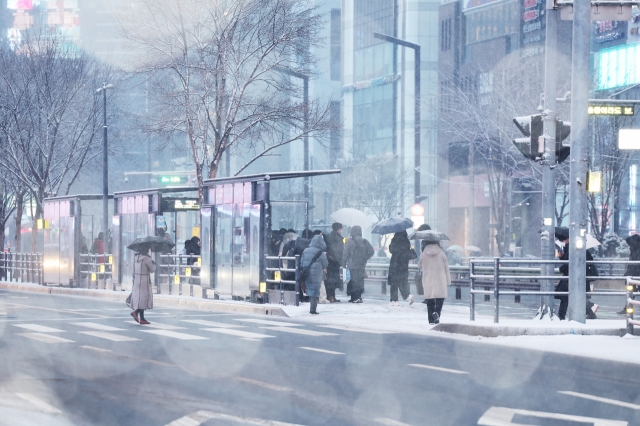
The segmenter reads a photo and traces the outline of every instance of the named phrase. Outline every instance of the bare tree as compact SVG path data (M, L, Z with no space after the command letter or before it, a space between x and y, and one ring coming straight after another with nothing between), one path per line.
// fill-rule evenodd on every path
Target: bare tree
M473 150L475 156L481 159L482 172L487 174L491 204L491 216L495 225L497 250L501 253L508 249L511 206L512 183L514 178L527 181L539 187L541 179L541 171L538 164L525 158L511 143L518 132L512 121L514 117L535 114L542 91L543 62L533 58L522 59L518 54L506 56L501 62L478 69L476 74L468 77L456 77L444 76L441 85L441 100L438 113L440 125L453 141L467 143ZM559 84L559 92L569 83L565 81Z
M100 67L94 59L67 44L62 36L45 30L41 32L24 32L22 43L13 51L7 48L0 49L0 66L3 70L0 80L2 91L1 107L6 118L0 121L0 137L4 150L0 160L0 166L6 171L35 206L33 220L43 217L43 198L61 193L67 194L84 166L101 151L94 144L100 128L100 120L97 112L100 104L93 93L100 80ZM35 250L37 226L33 226L32 250ZM19 207L18 216L23 212Z
M318 139L329 126L328 104L312 101L304 105L299 84L291 74L312 77L315 63L312 49L319 45L322 19L310 1L288 0L144 0L135 3L135 11L124 8L119 16L124 36L130 41L137 60L135 70L148 76L151 108L147 130L167 142L186 139L197 174L198 184L202 190L204 176L216 177L220 166L230 154L238 154L250 158L236 174L274 149L312 134Z

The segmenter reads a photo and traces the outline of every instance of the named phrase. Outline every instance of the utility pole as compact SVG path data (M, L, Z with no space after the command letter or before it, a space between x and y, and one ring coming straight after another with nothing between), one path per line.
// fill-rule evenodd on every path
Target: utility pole
M107 124L107 89L113 88L114 86L105 82L102 87L97 89L96 93L103 93L103 207L103 241L105 254L108 250L107 244L108 240L109 227L108 212L108 150L107 135L108 131Z
M541 259L550 261L555 259L555 219L556 199L555 176L556 154L556 124L557 112L556 103L557 81L557 41L558 11L553 0L546 0L546 7L545 70L544 85L544 108L543 115L544 155L542 181L542 205L543 231L541 235ZM544 296L540 311L540 320L546 315L552 320L554 315L553 304L553 296ZM542 264L542 276L554 276L554 264ZM543 291L554 291L554 282L549 280L542 281Z
M571 103L571 149L570 183L569 264L569 294L568 319L582 323L586 323L586 242L587 212L587 194L586 190L588 161L588 103L590 79L589 59L590 55L590 32L591 2L581 1L575 1L573 5L572 58Z

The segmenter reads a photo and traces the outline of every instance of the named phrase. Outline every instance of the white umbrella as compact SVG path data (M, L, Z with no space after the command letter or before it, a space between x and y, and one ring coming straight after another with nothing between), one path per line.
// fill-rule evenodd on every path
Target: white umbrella
M460 252L464 251L463 247L462 247L458 245L452 245L447 248L448 251L460 251Z
M586 234L586 249L588 249L596 247L602 244L591 234Z
M480 252L483 251L479 248L475 246L467 246L466 245L465 250L472 252Z
M352 208L342 208L335 212L330 215L331 220L342 223L344 225L352 227L355 226L360 226L363 228L369 228L373 223L365 213L359 210Z

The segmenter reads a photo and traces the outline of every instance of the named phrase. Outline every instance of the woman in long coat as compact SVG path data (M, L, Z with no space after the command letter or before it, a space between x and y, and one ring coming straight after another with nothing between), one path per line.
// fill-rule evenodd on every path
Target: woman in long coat
M408 280L408 265L410 260L416 257L415 253L411 248L410 242L406 231L396 232L390 244L389 251L392 255L389 268L388 277L388 283L390 286L390 304L393 306L398 306L398 291L399 289L404 301L409 299L409 303L413 305L414 299L410 292Z
M150 324L144 317L144 310L153 308L153 297L151 275L156 269L156 265L150 256L150 246L144 246L134 257L134 274L133 287L131 297L131 315L137 322L143 325Z
M311 241L310 246L303 251L301 259L301 269L309 267L309 271L305 280L306 292L309 296L310 300L310 314L317 314L316 310L320 293L323 275L328 265L328 261L325 252L326 248L326 244L322 235L315 235ZM317 259L312 263L313 259L318 255Z
M429 324L438 324L440 319L443 302L447 295L447 288L451 283L451 279L446 254L439 246L437 241L428 241L421 255L418 266L422 273L422 283L427 304L429 320Z

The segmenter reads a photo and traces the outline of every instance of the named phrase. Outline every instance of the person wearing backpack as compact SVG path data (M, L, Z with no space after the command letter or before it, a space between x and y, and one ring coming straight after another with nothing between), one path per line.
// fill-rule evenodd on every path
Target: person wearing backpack
M342 266L349 269L350 279L347 288L347 294L351 296L350 303L363 303L361 295L364 291L365 268L367 262L374 254L374 250L370 243L366 239L362 238L362 228L359 226L353 226L350 232L350 235L345 245L343 253Z
M301 259L301 271L299 279L301 283L305 284L310 303L310 314L318 314L317 310L317 306L320 295L320 291L323 275L328 265L328 261L325 253L326 245L322 235L315 235L311 241L310 246L303 251Z

